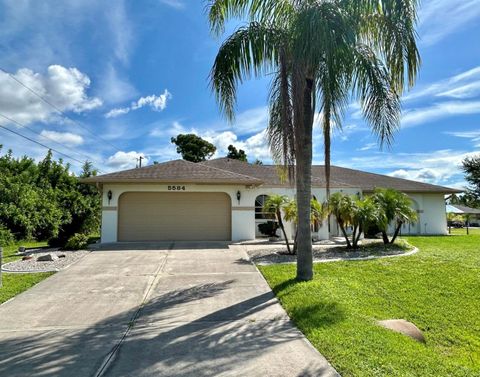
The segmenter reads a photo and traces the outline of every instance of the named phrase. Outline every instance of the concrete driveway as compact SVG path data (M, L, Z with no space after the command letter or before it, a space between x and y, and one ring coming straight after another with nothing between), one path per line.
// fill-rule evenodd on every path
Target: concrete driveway
M175 243L177 244L141 245L155 250L131 250L139 245L128 245L129 250L94 251L68 269L53 276L12 300L0 306L0 376L259 376L335 376L336 372L291 323L261 275L249 261L241 246L230 246L219 243Z

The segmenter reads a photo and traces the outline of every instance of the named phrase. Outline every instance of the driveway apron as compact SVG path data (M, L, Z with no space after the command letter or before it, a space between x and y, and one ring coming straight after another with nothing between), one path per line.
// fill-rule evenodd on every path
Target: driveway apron
M10 301L0 306L0 376L275 376L336 376L336 372L292 324L256 267L250 263L242 247L220 243L170 243L149 245L150 251L136 244L115 246L116 250L94 251L71 267L47 279Z

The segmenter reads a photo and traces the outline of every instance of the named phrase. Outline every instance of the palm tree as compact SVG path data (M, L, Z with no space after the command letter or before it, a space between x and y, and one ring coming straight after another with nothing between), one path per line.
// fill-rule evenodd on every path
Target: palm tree
M298 224L298 208L296 200L289 200L283 205L284 217L286 221L294 223L296 226L296 230L294 238L294 245L293 249L292 254L297 254ZM323 221L326 217L328 213L328 208L317 201L316 199L312 198L310 202L310 225L314 224L315 222L319 223Z
M328 204L329 213L334 216L341 231L347 243L347 248L352 248L352 244L350 240L346 231L346 227L352 225L354 221L354 215L356 211L356 202L354 198L350 196L337 192L330 196Z
M400 104L399 97L403 91L405 76L412 86L419 64L415 30L417 0L211 0L209 15L212 30L219 35L224 31L225 23L231 19L247 18L248 23L235 31L220 47L211 74L211 84L221 109L230 120L234 119L237 85L250 76L273 75L270 97L270 118L267 133L274 160L288 169L290 178L295 178L298 210L298 241L297 280L311 280L313 275L310 211L312 148L312 133L315 113L321 111L325 148L326 197L330 195L330 143L332 124L341 127L342 115L352 97L360 102L364 116L381 142L389 144L399 124Z
M263 211L272 215L275 217L282 232L286 243L288 253L292 254L288 238L285 229L282 217L282 210L284 206L288 203L288 197L283 195L273 194L275 195L269 195L265 201L263 207Z
M417 213L412 207L412 200L405 194L392 189L385 189L377 188L371 198L382 210L385 216L384 218L384 222L379 225L382 230L382 237L385 244L393 244L397 237L403 224L415 222L419 219ZM390 224L394 224L395 230L391 240L388 236L387 231Z

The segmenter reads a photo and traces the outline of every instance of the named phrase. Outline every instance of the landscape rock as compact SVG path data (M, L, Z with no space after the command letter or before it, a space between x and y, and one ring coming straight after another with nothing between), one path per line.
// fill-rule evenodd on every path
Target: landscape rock
M27 255L23 257L22 260L29 260L33 259L33 256L31 255Z
M48 254L47 254L37 257L37 261L40 262L47 262L54 261L59 259L57 255L55 254L50 253Z
M59 253L58 258L64 258L67 256L64 254L60 254Z
M417 326L410 322L403 319L393 319L389 320L378 321L378 324L383 327L410 337L420 342L425 343L425 338L421 330Z

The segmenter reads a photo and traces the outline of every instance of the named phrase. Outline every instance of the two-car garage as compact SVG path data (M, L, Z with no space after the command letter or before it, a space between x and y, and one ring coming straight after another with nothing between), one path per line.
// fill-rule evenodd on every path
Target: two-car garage
M229 194L218 192L124 192L118 199L118 241L231 241L231 200Z

